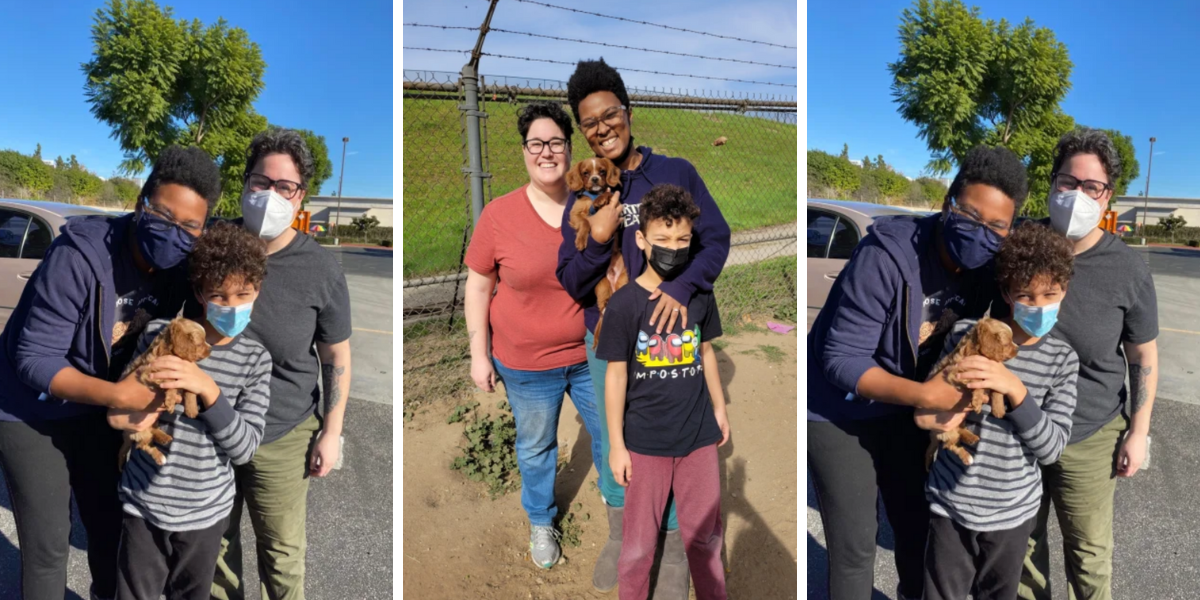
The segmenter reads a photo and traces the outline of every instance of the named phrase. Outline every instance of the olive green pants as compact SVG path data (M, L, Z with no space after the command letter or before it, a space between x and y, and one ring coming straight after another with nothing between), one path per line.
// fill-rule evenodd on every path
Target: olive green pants
M1116 456L1128 424L1123 415L1119 415L1089 438L1067 446L1058 462L1042 468L1043 495L1034 530L1030 538L1018 595L1023 600L1051 600L1047 530L1050 502L1054 504L1063 539L1068 598L1072 600L1111 600L1114 502L1116 486Z
M240 529L243 497L246 503L255 535L257 563L262 600L304 600L307 496L309 486L308 469L310 450L320 426L318 419L313 416L279 439L259 447L253 459L245 465L235 467L237 492L229 526L223 537L212 589L212 597L219 600L245 600Z

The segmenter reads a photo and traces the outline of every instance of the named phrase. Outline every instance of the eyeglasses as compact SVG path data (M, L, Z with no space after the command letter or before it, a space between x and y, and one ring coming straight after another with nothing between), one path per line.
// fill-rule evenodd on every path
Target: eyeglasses
M1052 178L1055 189L1060 192L1064 192L1079 189L1093 199L1098 200L1108 190L1114 189L1111 184L1095 180L1081 180L1065 173L1053 173Z
M568 144L566 140L562 138L553 138L549 140L543 140L535 138L525 140L522 144L526 151L533 155L540 155L543 151L547 144L553 154L563 154L566 150Z
M181 229L182 231L195 238L200 236L204 230L203 225L194 222L180 223L165 211L152 206L147 198L143 198L143 214L149 214L157 218L149 221L148 226L151 230L158 231L166 231L173 227Z
M299 183L287 180L273 180L259 173L252 173L245 177L245 182L251 191L257 192L273 188L278 193L287 199L291 200L300 190L305 189L305 186Z
M983 226L990 233L1000 237L1005 237L1010 232L1011 224L986 223L982 222L982 218L974 210L960 207L956 198L951 198L950 206L952 211L964 218L956 222L956 228L963 231L973 231Z
M616 126L621 123L621 118L627 107L620 105L611 108L602 114L599 120L592 118L581 121L580 126L585 133L590 132L596 129L601 121L610 127Z

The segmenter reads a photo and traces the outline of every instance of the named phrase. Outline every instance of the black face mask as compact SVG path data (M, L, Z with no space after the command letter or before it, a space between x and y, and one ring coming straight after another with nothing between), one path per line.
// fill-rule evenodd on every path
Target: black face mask
M656 273L665 280L672 280L684 270L690 261L690 246L672 250L651 244L651 254L649 263Z

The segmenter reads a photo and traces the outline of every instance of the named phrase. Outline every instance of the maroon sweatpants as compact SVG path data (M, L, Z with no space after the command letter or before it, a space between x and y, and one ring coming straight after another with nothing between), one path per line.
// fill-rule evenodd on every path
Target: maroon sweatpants
M669 495L673 489L678 520L696 593L697 600L726 600L725 574L720 556L723 531L720 513L720 488L717 446L713 444L696 450L684 457L660 457L643 455L631 452L631 475L625 498L622 544L618 567L620 600L645 600L649 594L649 579L662 519Z

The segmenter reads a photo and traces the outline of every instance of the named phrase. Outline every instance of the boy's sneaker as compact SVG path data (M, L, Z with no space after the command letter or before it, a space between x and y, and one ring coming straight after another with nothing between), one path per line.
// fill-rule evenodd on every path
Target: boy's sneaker
M530 549L532 560L539 568L550 569L561 559L561 549L558 541L562 535L551 526L531 526Z

